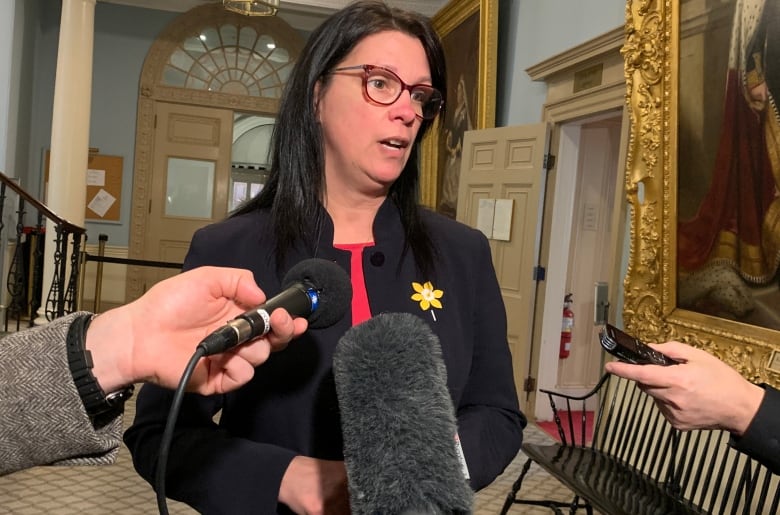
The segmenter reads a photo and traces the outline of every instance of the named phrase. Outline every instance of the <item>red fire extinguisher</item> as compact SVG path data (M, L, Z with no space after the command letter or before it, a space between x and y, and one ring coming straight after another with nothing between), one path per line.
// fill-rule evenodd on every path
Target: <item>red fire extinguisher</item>
M563 314L560 345L559 358L563 359L569 357L571 348L572 336L572 332L574 324L574 314L571 309L572 299L572 293L565 294L563 309Z

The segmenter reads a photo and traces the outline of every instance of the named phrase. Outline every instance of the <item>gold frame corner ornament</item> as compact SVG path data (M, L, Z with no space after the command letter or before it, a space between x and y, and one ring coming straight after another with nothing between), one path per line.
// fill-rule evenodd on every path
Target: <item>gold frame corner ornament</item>
M732 366L748 380L780 386L780 366L773 366L780 351L780 334L776 331L682 309L677 306L677 137L679 97L680 0L627 0L624 47L620 50L624 58L627 102L630 121L630 131L626 162L625 189L631 212L629 260L624 285L623 321L627 330L643 340L659 342L678 340L706 350Z
M477 97L474 124L475 129L489 128L495 125L496 80L497 66L498 0L451 0L430 19L438 35L443 40L457 31L461 24L474 14L479 12L479 27L478 60L476 81ZM441 137L442 121L441 117L437 117L431 128L422 141L420 163L421 163L420 180L421 203L434 210L438 201L439 170L440 166L439 141ZM450 67L448 61L448 88L458 79L450 74ZM448 97L448 103L452 105L453 99Z

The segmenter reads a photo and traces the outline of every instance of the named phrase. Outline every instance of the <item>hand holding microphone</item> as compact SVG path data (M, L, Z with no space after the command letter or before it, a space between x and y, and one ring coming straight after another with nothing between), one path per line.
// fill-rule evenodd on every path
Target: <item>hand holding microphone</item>
M164 432L161 441L155 477L155 486L159 511L163 515L168 514L165 491L165 485L168 457L176 420L186 386L197 362L203 357L225 352L232 348L267 334L271 329L271 315L278 308L283 308L292 316L308 318L309 327L316 328L328 327L341 319L351 305L352 291L350 277L337 265L330 261L315 258L302 261L289 270L282 282L284 290L258 307L241 314L209 335L199 343L183 374L173 397Z
M196 344L204 336L264 298L263 293L248 270L218 267L200 267L159 282L137 300L106 312L93 319L86 334L86 347L91 353L94 365L92 371L104 392L112 392L132 383L151 382L170 388L175 388ZM274 330L263 338L230 352L202 360L196 368L188 386L190 390L206 395L228 391L248 381L254 375L254 367L265 361L271 351L283 347L292 339L306 331L306 320L293 318L286 313L280 312L272 317Z
M283 291L256 308L245 312L212 333L198 345L207 356L223 352L235 346L265 335L271 330L270 315L276 308L282 308L295 317L304 317L308 319L309 327L315 328L328 327L342 318L351 304L352 291L349 276L335 263L322 259L312 258L299 263L289 270L283 280Z

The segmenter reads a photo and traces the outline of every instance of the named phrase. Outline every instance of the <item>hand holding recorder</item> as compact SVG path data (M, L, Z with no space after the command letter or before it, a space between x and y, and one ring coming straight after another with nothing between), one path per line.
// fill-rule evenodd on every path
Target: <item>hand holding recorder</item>
M656 349L662 348L665 356L679 363L675 366L638 365L617 361L606 363L605 367L607 372L638 382L643 390L655 399L661 411L674 427L683 430L706 428L726 429L736 436L743 435L756 414L764 396L764 389L748 381L727 364L705 351L673 341L659 345L651 344Z
M638 339L631 336L610 324L606 324L599 335L601 344L606 351L627 363L641 365L645 365L649 364L666 366L681 363L678 361L669 357L654 349Z
M724 429L732 434L731 445L761 462L776 474L780 473L780 454L775 436L780 432L780 419L777 408L780 404L780 392L768 385L759 386L750 382L727 364L705 351L674 341L659 345L651 344L651 347L662 348L665 355L679 362L677 366L636 365L618 361L608 362L605 367L607 372L638 382L641 389L654 398L660 410L674 427L681 430L704 429Z

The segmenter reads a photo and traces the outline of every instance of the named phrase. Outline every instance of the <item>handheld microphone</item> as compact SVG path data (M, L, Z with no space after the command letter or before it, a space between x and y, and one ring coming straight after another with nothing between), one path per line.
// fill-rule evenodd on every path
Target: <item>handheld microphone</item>
M340 340L334 352L333 370L340 411L351 509L353 514L436 515L473 513L473 493L464 474L465 463L458 452L455 412L446 383L446 371L438 339L424 320L412 314L386 313L374 317L349 329Z
M317 258L302 261L289 270L282 281L284 290L261 305L238 316L206 337L197 347L205 350L205 356L217 354L266 334L271 330L270 315L277 308L284 308L291 316L308 318L310 328L322 328L332 325L342 318L351 305L352 291L350 278L343 269L333 262Z

